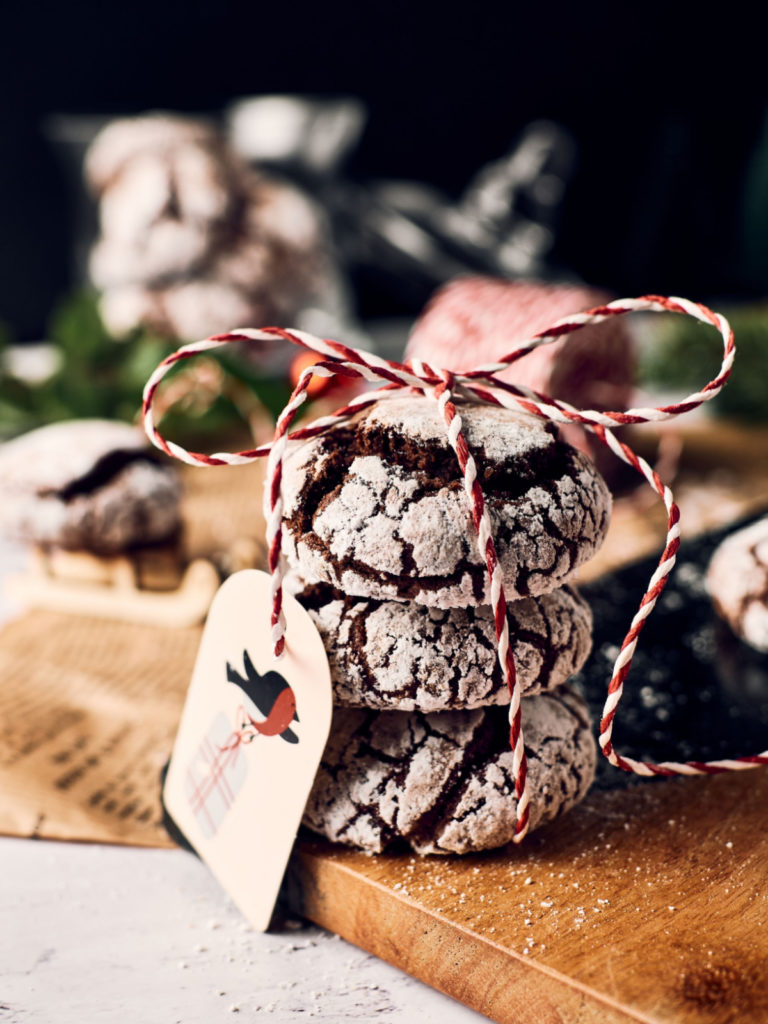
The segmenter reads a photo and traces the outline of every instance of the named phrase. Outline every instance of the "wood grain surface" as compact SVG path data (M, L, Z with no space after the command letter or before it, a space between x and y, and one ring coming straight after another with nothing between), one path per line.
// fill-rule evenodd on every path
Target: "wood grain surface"
M735 776L648 782L620 791L596 793L567 818L530 836L523 847L463 858L418 858L406 854L371 857L310 840L300 842L294 859L289 898L304 915L504 1024L642 1021L688 1024L763 1024L768 1018L768 895L767 772L759 770Z

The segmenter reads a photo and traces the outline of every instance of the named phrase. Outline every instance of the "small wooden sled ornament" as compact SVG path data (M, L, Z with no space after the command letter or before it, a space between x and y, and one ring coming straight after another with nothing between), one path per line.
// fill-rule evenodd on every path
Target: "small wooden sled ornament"
M135 560L125 554L111 558L100 558L85 552L48 552L37 548L33 550L30 567L24 572L10 577L6 583L6 592L12 600L27 607L174 628L193 626L203 621L220 582L216 567L206 559L194 559L180 574L168 571L163 579L154 580L164 589L150 589L142 585Z

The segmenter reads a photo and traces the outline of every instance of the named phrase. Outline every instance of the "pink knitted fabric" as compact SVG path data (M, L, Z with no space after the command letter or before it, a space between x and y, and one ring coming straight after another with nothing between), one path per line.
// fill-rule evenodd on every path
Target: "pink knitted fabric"
M513 350L516 342L526 340L561 317L604 304L611 297L595 289L569 284L549 284L531 280L513 281L482 277L459 278L438 290L413 328L405 355L444 368L460 371L491 361ZM538 347L497 376L508 381L525 385L582 408L621 409L631 405L635 364L631 335L623 321L616 317L602 323L589 326L552 344Z

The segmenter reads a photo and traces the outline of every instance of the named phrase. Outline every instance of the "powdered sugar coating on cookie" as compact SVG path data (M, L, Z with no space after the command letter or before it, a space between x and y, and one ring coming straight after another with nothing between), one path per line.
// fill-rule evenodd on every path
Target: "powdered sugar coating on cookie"
M304 824L328 838L377 853L401 839L421 854L467 853L498 847L512 840L515 828L516 798L506 715L499 709L429 714L394 712L384 713L338 708L335 713L330 738L304 814ZM584 798L594 776L596 749L584 700L565 688L557 692L525 699L524 712L532 829L550 820Z
M36 429L0 445L0 486L3 490L33 493L49 493L66 487L92 471L98 462L115 451L140 452L148 450L147 438L140 429L123 422L98 419L83 419L51 424Z
M134 545L167 539L179 526L181 489L175 468L160 463L141 431L126 424L99 420L80 420L56 424L30 432L0 447L0 527L10 536L33 543L112 554Z
M509 704L509 694L499 667L492 609L487 606L452 609L429 608L412 602L384 601L345 597L325 584L305 585L296 595L318 627L328 655L336 703L350 707L429 712ZM526 697L558 686L584 665L591 648L592 617L588 604L568 586L538 598L523 599L509 604L510 642L514 651L517 676Z
M731 535L722 542L713 555L707 575L707 587L717 611L740 638L759 651L768 652L768 516Z
M436 607L459 607L490 602L484 562L478 551L470 508L454 452L450 448L435 405L417 397L378 402L365 416L301 447L286 460L283 481L285 512L283 543L287 558L305 578L325 580L347 594L414 601ZM611 499L604 482L587 458L554 437L552 428L525 414L487 406L460 406L465 434L478 466L478 477L484 492L509 599L539 595L559 587L597 550L607 531Z
M458 411L462 418L463 433L471 450L482 448L486 459L492 462L501 462L510 457L526 456L533 451L547 448L552 444L553 434L542 425L542 421L533 415L495 406L458 405ZM441 446L447 445L445 421L438 415L436 403L412 396L382 401L373 406L366 416L367 424L370 428L379 427L393 434L406 435L418 443L435 442Z

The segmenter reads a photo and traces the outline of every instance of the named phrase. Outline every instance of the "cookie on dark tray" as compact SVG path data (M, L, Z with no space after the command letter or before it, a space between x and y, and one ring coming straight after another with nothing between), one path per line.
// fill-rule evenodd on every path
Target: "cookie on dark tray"
M509 703L509 696L498 661L493 615L490 606L444 609L432 608L414 603L346 597L326 584L298 585L294 579L289 587L311 616L320 633L328 654L336 702L344 706L430 712ZM542 596L512 602L508 605L510 636L518 678L526 696L555 688L582 667L591 649L592 616L588 605L570 586Z
M41 545L106 554L118 553L133 545L165 540L177 530L179 523L180 486L175 468L161 463L140 430L123 423L99 420L76 420L45 426L0 446L0 529L16 538Z
M768 652L768 516L728 536L715 551L708 570L706 581L715 609L741 639L759 651Z
M304 815L304 825L330 839L378 853L402 839L420 854L468 853L502 846L513 838L516 819L516 802L507 715L502 708L428 714L337 708L324 755ZM565 687L555 692L528 698L523 702L525 743L528 760L531 829L550 820L584 798L594 776L596 748L584 700Z
M485 563L478 553L470 508L455 454L450 447L436 404L415 396L379 402L356 421L340 426L293 452L285 462L283 481L285 512L282 543L288 560L304 578L327 581L347 594L380 599L413 600L422 604L446 608L490 603ZM484 405L461 405L460 410L468 443L475 457L492 524L508 600L543 594L560 586L598 549L607 531L611 500L607 487L588 458L556 439L554 427L526 414Z

